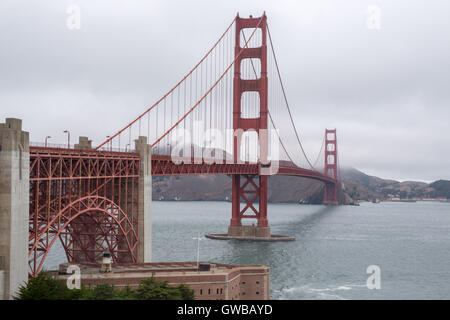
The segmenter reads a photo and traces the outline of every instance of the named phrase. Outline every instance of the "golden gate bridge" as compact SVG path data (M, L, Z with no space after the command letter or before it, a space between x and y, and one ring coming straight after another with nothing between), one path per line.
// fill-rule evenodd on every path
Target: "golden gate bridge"
M30 275L37 275L42 268L47 254L57 239L61 242L69 262L97 262L105 249L110 250L114 263L133 263L145 261L140 244L146 239L142 236L144 197L152 197L142 192L143 176L150 171L152 176L222 174L232 176L232 210L228 236L238 236L242 233L243 219L255 219L257 237L270 237L267 207L268 177L275 174L312 178L324 184L324 204L338 204L338 161L336 129L326 130L321 149L315 161L310 161L306 154L292 116L268 24L265 13L260 17L241 18L238 14L212 47L190 71L171 89L136 118L96 147L91 149L91 142L85 139L73 147L30 146L29 255ZM295 136L295 148L289 149L286 141ZM151 156L142 158L151 150Z

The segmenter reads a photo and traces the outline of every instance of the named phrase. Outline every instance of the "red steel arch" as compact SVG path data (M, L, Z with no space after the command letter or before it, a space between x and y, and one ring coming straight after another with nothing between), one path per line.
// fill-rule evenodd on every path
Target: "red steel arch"
M99 262L103 251L109 250L115 263L137 262L139 207L139 185L140 159L138 153L133 153L30 147L30 186L29 251L30 274L35 277L42 268L45 260L56 239L60 240L69 262Z
M29 253L30 261L34 262L36 258L39 258L39 252L42 252L39 263L34 264L34 268L30 265L33 275L36 275L42 268L46 256L58 237L62 242L68 259L71 263L77 255L75 251L77 247L81 250L85 250L78 239L78 245L74 245L77 240L73 239L83 235L82 233L73 233L73 227L70 227L72 222L76 221L81 215L96 215L100 212L100 217L91 217L96 222L93 227L99 227L103 232L96 232L96 237L101 236L101 242L105 242L112 255L113 260L118 261L120 252L129 254L131 262L137 262L136 249L138 238L128 216L114 203L108 198L97 196L88 196L79 199L71 203L54 217L40 232L37 237L31 237L30 240L33 244L30 249ZM90 229L92 231L98 231L82 222L84 232ZM46 237L50 232L53 236L49 243ZM101 227L102 224L109 225L107 230ZM96 240L94 245L104 244ZM101 245L98 250L102 250L105 248ZM100 219L103 217L109 217L112 219ZM87 259L92 255L85 254ZM122 245L121 251L116 250ZM93 244L88 240L89 245ZM68 245L72 242L73 246Z

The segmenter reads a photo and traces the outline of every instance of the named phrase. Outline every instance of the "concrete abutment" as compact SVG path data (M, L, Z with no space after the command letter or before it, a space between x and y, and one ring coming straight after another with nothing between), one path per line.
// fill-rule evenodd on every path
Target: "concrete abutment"
M22 121L19 119L7 118L5 123L0 123L0 299L11 299L17 294L19 287L27 282L28 278L28 232L29 210L29 133L22 130Z

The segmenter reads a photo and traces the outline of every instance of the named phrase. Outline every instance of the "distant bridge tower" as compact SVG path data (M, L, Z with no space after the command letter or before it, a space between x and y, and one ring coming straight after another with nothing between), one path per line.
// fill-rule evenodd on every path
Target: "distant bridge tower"
M256 131L258 135L260 154L259 159L261 163L266 163L268 146L266 137L261 137L261 130L268 129L268 89L267 66L267 46L266 42L267 32L266 15L261 18L244 18L236 17L235 36L235 56L233 96L233 128L235 133L240 130L245 131ZM245 236L270 237L270 232L267 217L268 175L240 175L234 174L232 178L232 216L228 236ZM241 101L244 92L257 92L259 96L259 116L254 118L243 117ZM253 48L241 48L241 30L248 28L259 28L261 32L261 46ZM241 79L241 64L243 59L260 59L261 75L256 79ZM233 142L234 160L236 164L240 158L241 138L235 135ZM257 218L257 227L244 227L240 221L244 218ZM255 203L258 199L259 206L255 208ZM243 206L241 210L241 200Z
M328 183L325 183L324 196L324 204L338 204L338 184L337 180L338 176L337 169L337 142L336 129L325 129L325 158L324 173L325 175L333 178L336 182L332 184Z

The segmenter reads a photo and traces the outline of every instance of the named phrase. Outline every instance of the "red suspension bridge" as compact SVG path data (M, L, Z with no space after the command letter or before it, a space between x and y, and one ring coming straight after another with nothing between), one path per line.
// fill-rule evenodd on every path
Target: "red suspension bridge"
M228 235L239 236L242 232L242 219L256 219L256 236L270 237L267 207L268 177L275 174L305 177L321 181L324 185L324 204L338 204L338 163L336 130L326 130L321 150L314 163L307 157L292 117L265 13L262 17L242 18L238 15L203 58L170 90L134 120L92 150L89 140L84 140L71 149L30 146L30 190L29 257L31 274L35 275L39 272L50 249L56 240L60 240L70 262L97 262L105 248L111 252L115 263L146 261L142 247L143 237L143 208L146 197L143 178L151 166L151 175L188 175L223 174L232 176L232 214ZM151 147L151 160L145 156ZM294 143L286 144L294 137ZM293 151L287 148L294 145Z

